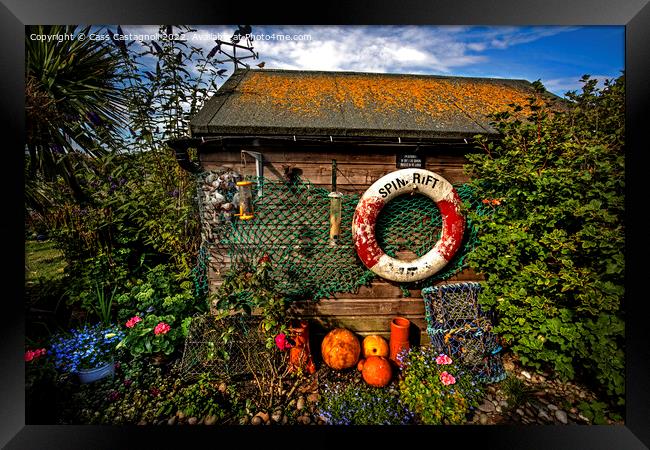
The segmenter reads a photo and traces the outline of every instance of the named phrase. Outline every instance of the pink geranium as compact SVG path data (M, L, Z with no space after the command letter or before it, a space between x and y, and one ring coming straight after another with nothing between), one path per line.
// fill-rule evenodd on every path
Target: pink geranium
M171 327L169 325L164 322L160 322L154 329L154 334L157 335L164 334L170 331Z
M444 354L440 354L435 360L438 365L444 365L451 364L452 362L451 358L448 356Z
M24 355L24 361L29 362L42 356L46 354L47 352L48 351L44 348L40 348L42 349L32 350L27 350Z
M143 319L136 315L128 320L126 323L126 327L128 328L132 328L139 322Z
M440 374L440 379L443 384L444 385L448 385L455 384L456 380L452 375L445 371Z
M292 347L292 345L289 341L285 333L279 333L275 338L275 342L277 347L282 351L284 351Z

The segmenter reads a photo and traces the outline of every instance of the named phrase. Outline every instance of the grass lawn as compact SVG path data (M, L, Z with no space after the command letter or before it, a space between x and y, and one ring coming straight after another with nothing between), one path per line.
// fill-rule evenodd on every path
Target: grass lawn
M41 242L34 240L28 240L25 244L25 265L25 282L28 284L36 282L39 279L48 279L53 280L60 279L63 275L64 269L66 265L62 252L56 249L53 241L45 241Z

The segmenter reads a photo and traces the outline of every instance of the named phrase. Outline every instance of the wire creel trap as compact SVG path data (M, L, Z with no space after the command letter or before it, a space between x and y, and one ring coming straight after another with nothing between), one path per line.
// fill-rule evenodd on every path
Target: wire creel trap
M440 353L444 353L457 360L471 371L478 380L487 383L499 382L507 376L502 364L500 352L502 349L495 334L491 332L492 327L491 313L482 311L478 299L478 294L481 288L480 283L473 282L440 285L422 289L427 325L427 332L431 340L431 345L435 347Z

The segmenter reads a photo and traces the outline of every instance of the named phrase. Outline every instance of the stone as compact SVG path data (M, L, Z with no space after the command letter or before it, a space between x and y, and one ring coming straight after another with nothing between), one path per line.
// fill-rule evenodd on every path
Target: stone
M555 416L559 422L560 422L563 424L567 424L568 422L567 415L565 411L561 410L557 409L559 410L555 410Z
M484 412L493 412L495 411L495 407L493 403L489 401L485 400L483 404L479 405L478 409Z
M550 403L548 405L547 403L547 408L552 411L557 411L558 409L559 408L555 405Z
M544 410L542 410L538 413L538 417L547 421L550 421L551 419L548 415Z
M479 417L479 421L481 425L486 425L488 422L488 416L485 414L481 413Z
M167 425L172 426L176 424L177 417L175 416L174 416L167 420Z
M257 426L257 425L261 425L263 423L262 419L258 416L257 415L253 417L251 421L251 424Z
M521 408L517 408L516 411L517 414L524 417L525 413Z
M310 424L311 420L310 416L308 415L303 415L302 418L302 423L306 425Z
M275 410L271 416L271 419L275 422L280 422L282 418L282 414L283 415L281 410Z
M204 425L209 426L216 424L217 420L217 417L214 415L209 415L204 418Z
M255 417L259 417L263 423L269 422L270 418L269 414L263 411L259 411L255 416Z
M531 375L526 371L521 371L521 375L525 377L525 378L529 380L531 379Z
M196 425L198 422L198 418L194 417L190 417L188 420L188 424L191 425Z
M283 415L281 420L281 424L284 425L286 425L288 422L288 417L285 415Z
M501 413L502 411L502 410L501 406L497 405L495 408L495 409L497 413Z
M317 403L320 397L318 393L313 393L307 396L307 401L310 403Z
M577 415L578 411L576 407L571 407L573 408L570 408L569 412L575 415L576 413Z
M146 420L142 420L138 422L137 425L139 426L143 426L147 425L147 421Z
M299 411L305 408L305 400L302 396L298 398L296 405L296 409Z
M501 400L499 403L499 405L503 408L508 408L509 404L506 400Z

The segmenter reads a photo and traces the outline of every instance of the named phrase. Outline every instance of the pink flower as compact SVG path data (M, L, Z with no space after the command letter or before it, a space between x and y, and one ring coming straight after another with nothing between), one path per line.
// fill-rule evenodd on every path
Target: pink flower
M126 327L129 328L133 328L138 322L142 321L142 317L141 319L139 316L135 316L131 318L126 322Z
M456 380L452 375L445 371L440 374L440 379L443 384L444 385L448 385L455 384Z
M163 322L160 322L154 329L154 334L157 335L164 334L170 331L171 327L167 324Z
M451 364L452 362L451 358L444 354L440 354L435 360L438 365L444 365Z
M27 350L24 355L24 358L25 362L30 362L46 354L47 352L48 351L44 348L40 348L42 349L32 350Z
M285 351L285 350L290 348L294 345L291 344L287 338L286 334L282 333L280 333L275 337L275 341L276 345L281 351Z

